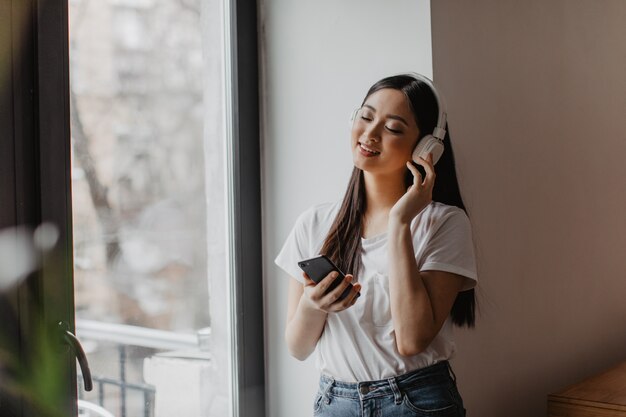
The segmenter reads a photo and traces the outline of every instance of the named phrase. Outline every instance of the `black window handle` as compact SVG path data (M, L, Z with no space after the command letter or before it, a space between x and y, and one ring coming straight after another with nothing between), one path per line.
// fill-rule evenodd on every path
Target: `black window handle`
M70 331L67 323L59 322L59 326L61 329L63 339L71 348L78 360L83 377L85 391L91 391L93 388L92 378L86 355L78 338Z

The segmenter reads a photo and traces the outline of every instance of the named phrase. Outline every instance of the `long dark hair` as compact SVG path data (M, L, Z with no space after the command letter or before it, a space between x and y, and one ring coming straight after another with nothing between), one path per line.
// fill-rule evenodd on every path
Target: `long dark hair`
M362 266L361 255L362 220L366 209L365 189L363 171L355 166L351 175L342 204L321 249L321 253L326 255L342 270L356 275ZM363 105L369 96L380 89L389 88L401 91L405 94L418 126L420 138L433 132L438 120L439 112L436 98L432 90L426 83L408 74L388 77L376 82L368 91L362 103ZM435 166L436 177L432 197L433 201L458 207L467 212L461 197L447 125L444 141L445 150ZM476 302L474 288L458 293L451 311L452 320L455 325L460 326L474 327ZM405 189L413 183L413 175L407 167L405 177Z

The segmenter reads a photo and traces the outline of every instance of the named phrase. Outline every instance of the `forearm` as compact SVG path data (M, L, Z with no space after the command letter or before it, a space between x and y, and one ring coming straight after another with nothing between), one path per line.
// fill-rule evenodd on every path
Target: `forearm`
M432 334L435 324L433 311L429 295L417 267L409 224L390 220L389 225L389 244L388 248L389 264L389 284L391 311L397 346L400 353L407 356L419 353L426 348L432 339Z
M293 318L287 323L285 334L285 339L291 355L300 360L304 360L313 352L320 337L323 331L328 313L317 309L307 303L305 297L302 297Z

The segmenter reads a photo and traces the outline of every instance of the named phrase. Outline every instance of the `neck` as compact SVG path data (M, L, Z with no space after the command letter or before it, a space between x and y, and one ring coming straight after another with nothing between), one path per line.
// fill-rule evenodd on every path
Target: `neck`
M404 170L397 172L381 174L363 171L366 196L366 216L372 216L387 215L396 202L405 194L406 190L404 184Z

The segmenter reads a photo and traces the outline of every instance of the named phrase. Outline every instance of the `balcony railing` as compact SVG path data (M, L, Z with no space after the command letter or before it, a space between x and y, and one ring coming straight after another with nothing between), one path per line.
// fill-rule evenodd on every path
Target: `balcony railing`
M143 410L141 414L145 417L152 417L154 413L154 403L156 391L154 386L141 382L128 382L127 377L127 361L128 347L135 347L148 348L157 351L182 351L207 350L210 333L209 328L200 330L196 335L184 334L129 325L107 323L89 320L76 319L76 333L82 342L90 341L117 345L117 356L118 378L110 375L102 375L92 371L94 385L97 389L97 400L99 405L104 408L109 405L106 396L106 386L119 388L119 396L116 406L119 410L119 417L128 417L128 411L127 394L131 391L142 393ZM78 375L79 388L79 399L84 399L86 395L82 388L83 384L82 375Z

